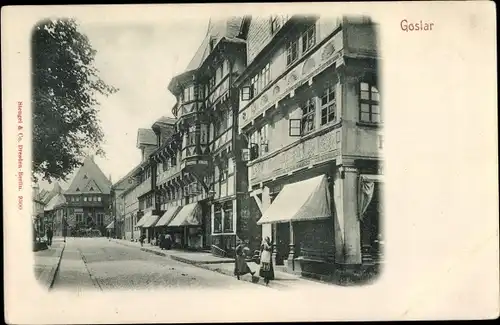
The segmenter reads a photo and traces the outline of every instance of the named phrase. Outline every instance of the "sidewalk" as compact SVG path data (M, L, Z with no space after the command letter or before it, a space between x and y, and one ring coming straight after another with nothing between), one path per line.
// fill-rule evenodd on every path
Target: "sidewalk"
M167 256L174 260L192 265L215 272L234 277L234 259L218 257L206 252L189 252L177 250L162 250L156 246L149 244L145 244L142 248L139 243L116 239L111 239L115 242L122 245L138 248L143 251L152 253L161 256ZM274 268L275 278L269 285L270 288L293 289L304 286L319 286L323 287L326 285L317 281L306 279L301 276L279 271ZM248 262L250 269L255 272L255 276L258 276L260 265L253 262ZM253 283L251 274L240 276L241 280ZM265 285L261 277L257 284Z
M52 287L55 276L59 267L62 255L65 248L65 244L62 236L53 238L52 246L45 250L34 252L35 257L34 260L34 269L35 277L46 289L50 289Z

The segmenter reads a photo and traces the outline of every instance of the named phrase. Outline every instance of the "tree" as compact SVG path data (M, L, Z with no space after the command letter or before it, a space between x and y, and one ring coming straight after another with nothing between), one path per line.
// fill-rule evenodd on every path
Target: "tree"
M104 155L101 145L103 138L103 133L98 116L99 103L98 98L99 94L106 96L115 93L117 89L105 83L99 76L99 71L95 68L94 63L96 52L92 47L87 36L81 33L75 20L70 19L64 20L59 19L42 22L35 26L32 36L32 58L33 68L32 72L33 130L33 164L32 175L35 181L40 177L50 182L54 179L64 181L71 172L82 164L82 160L87 150L92 150L98 155Z

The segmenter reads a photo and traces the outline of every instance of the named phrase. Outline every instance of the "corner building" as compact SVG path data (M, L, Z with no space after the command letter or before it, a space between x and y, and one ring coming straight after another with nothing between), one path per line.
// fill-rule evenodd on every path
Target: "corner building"
M246 42L247 56L246 68L234 83L239 89L238 129L244 144L242 160L247 161L248 185L247 190L258 208L254 218L261 229L262 238L268 236L273 240L273 259L276 267L306 274L330 274L336 268L377 265L382 259L382 233L380 226L382 218L381 191L383 182L382 171L382 120L380 100L380 85L377 72L378 60L376 25L366 18L298 17L275 16L268 18L260 17L252 18L248 27Z

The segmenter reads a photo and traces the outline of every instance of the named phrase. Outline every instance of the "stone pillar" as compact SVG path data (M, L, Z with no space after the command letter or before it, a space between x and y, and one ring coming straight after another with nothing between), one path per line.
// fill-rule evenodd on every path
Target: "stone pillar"
M262 209L261 213L263 214L267 209L270 205L270 200L269 187L265 187L263 188L262 197ZM270 224L263 224L262 227L262 239L266 238L267 236L272 239L273 238L272 229L272 225Z
M290 226L290 238L289 251L289 255L287 261L287 266L288 270L292 271L296 271L299 266L299 263L295 263L295 241L293 223L292 221L289 222Z
M360 223L357 214L357 202L358 176L357 169L350 167L344 167L344 178L342 181L342 187L343 189L342 194L344 225L343 223L344 243L344 264L361 264L362 260L360 229Z
M276 266L277 248L277 233L278 235L277 223L273 223L272 226L272 260L273 266Z

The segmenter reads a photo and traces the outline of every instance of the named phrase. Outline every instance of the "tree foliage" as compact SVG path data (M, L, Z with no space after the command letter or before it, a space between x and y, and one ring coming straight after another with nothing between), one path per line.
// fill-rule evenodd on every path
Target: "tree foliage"
M35 181L40 177L49 181L56 180L64 180L75 168L79 167L86 151L93 151L100 156L104 154L101 146L103 138L103 133L98 116L99 104L99 95L109 96L118 90L104 82L99 76L99 72L95 67L94 62L96 51L92 47L87 36L81 33L75 20L66 19L40 22L34 29L32 37L32 60L33 66L32 75L33 103L33 176Z

